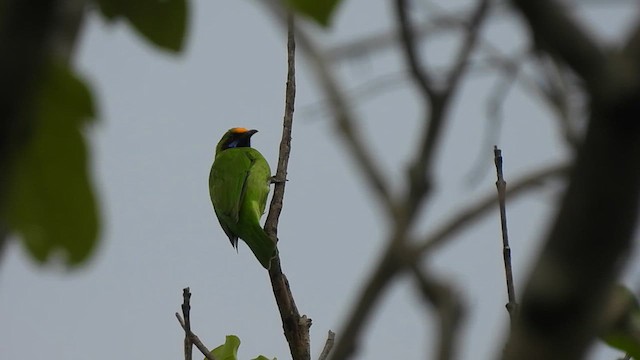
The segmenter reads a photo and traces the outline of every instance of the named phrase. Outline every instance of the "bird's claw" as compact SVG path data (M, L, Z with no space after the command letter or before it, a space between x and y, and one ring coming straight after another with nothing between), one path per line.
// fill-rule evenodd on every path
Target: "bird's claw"
M275 176L273 176L269 178L269 181L271 184L284 183L289 180L287 179L279 179Z

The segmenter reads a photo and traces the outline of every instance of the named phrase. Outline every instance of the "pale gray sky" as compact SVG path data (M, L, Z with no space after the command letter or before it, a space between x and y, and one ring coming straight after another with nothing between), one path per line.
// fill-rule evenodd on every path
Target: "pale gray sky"
M89 16L76 58L81 72L90 80L100 109L100 122L90 132L94 176L100 200L103 223L102 241L96 255L86 267L70 273L57 266L40 267L31 262L17 243L11 243L0 266L0 359L181 359L183 334L173 315L180 308L182 287L192 287L192 328L210 348L221 344L228 333L241 338L240 358L249 359L261 354L282 359L290 358L267 275L242 242L237 255L214 218L206 183L215 143L227 128L241 126L260 129L253 142L275 169L281 127L286 63L283 32L256 2L197 0L193 1L189 41L185 53L177 58L156 51L123 24L108 25L95 15ZM329 119L301 110L323 99L306 64L298 58L298 115L294 127L289 179L279 231L281 258L300 311L313 319L311 334L314 359L323 346L327 330L339 331L343 318L381 250L386 223L340 142ZM435 254L431 268L456 284L468 308L460 359L489 359L497 353L507 325L506 298L497 213ZM458 95L437 165L437 194L424 215L424 230L446 217L467 201L495 189L490 148L482 149L487 123L483 106L496 77L482 74L472 76ZM393 285L365 334L365 341L357 359L424 359L435 341L435 318L427 314L410 283L405 279ZM402 186L402 175L414 143L422 110L411 84L405 83L355 106L363 121L359 127L396 186ZM530 94L516 89L507 96L499 143L504 152L507 181L536 166L566 157L552 117ZM507 207L515 273L519 290L554 205L554 191L546 191ZM321 35L324 44L334 44L395 26L387 1L347 0L340 10L332 31ZM346 62L338 70L346 88L353 88L379 76L397 72L405 68L398 55L389 51ZM628 6L592 6L580 13L604 39L619 37L634 14ZM494 20L484 34L505 52L523 48L524 31L511 15ZM442 37L426 46L430 63L444 64L456 37ZM470 186L467 180L484 150L487 170ZM599 346L589 358L613 360L617 353ZM628 270L629 285L638 285L639 266Z

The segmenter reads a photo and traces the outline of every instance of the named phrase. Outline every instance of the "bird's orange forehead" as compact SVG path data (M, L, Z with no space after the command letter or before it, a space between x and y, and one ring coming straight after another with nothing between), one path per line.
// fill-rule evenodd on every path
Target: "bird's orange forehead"
M248 132L249 130L245 128L241 127L236 127L229 130L233 133L237 133L238 134Z

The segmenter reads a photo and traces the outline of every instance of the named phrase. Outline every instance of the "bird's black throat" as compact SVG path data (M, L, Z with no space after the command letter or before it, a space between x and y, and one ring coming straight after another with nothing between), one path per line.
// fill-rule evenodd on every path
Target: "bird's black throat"
M241 136L234 137L230 139L227 143L225 143L222 150L233 148L247 147L251 147L251 145L250 140L251 140L250 136L244 136L244 134L239 135Z

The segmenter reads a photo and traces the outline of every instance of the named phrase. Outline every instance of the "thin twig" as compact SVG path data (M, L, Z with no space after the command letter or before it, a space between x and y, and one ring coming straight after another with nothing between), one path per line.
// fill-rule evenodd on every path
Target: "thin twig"
M204 355L206 359L211 360L218 360L202 342L197 335L196 336L191 330L189 334L190 341L197 347L200 352ZM175 315L180 324L183 329L186 329L186 325L180 314L176 312Z
M516 299L515 290L511 260L511 249L509 244L506 211L506 184L503 173L503 162L502 151L496 146L494 146L494 158L497 175L496 185L497 189L500 212L500 217L502 237L503 253L508 299L508 302L506 306L510 317L511 327L513 327L517 317L517 311L518 307Z
M293 14L289 13L287 20L288 24L287 49L287 78L285 94L285 107L283 123L283 133L279 151L279 156L274 193L270 206L264 229L273 239L277 239L277 229L279 217L282 210L288 163L291 149L291 136L296 92L295 73L295 46ZM278 252L270 264L269 275L274 295L281 317L285 337L288 343L293 360L310 360L310 353L309 327L312 321L305 316L300 316L290 289L288 279L282 271Z
M320 355L317 360L326 360L333 346L335 338L335 333L329 329L326 342Z
M184 319L184 329L185 333L184 346L184 352L185 360L192 360L192 343L190 335L191 334L190 313L190 301L191 295L189 287L183 288L183 303L181 307Z

